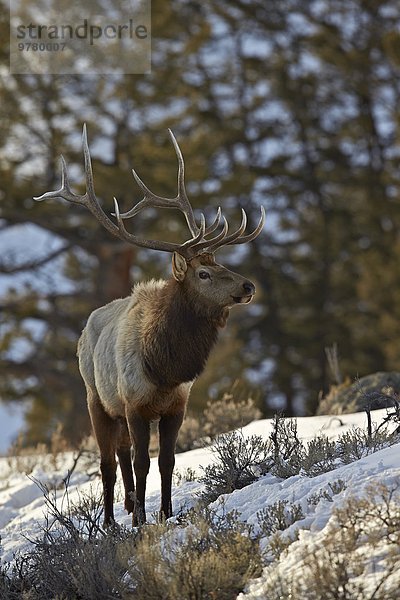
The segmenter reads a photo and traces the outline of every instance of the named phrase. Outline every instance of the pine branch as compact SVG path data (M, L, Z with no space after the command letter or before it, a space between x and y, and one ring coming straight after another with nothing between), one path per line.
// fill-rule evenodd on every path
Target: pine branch
M10 261L0 261L0 273L9 275L18 273L26 271L34 270L47 264L62 254L66 252L72 248L74 244L66 244L44 257L32 260L22 263L16 265L10 264Z

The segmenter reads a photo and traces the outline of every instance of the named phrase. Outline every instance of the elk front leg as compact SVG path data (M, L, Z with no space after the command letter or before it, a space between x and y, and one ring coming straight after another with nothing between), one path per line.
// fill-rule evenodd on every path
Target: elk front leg
M150 422L136 413L130 413L127 418L130 436L134 447L134 469L136 481L136 492L134 502L132 523L134 527L142 524L146 521L145 504L145 495L147 475L150 467L149 447L150 433Z
M172 516L171 488L172 486L172 476L175 463L175 446L179 430L182 424L184 413L184 409L180 412L173 415L164 416L160 419L159 426L159 440L160 444L159 459L159 467L161 478L161 499L160 518L168 518Z
M124 505L129 515L134 509L134 493L135 489L133 477L131 451L131 440L130 438L126 420L120 421L120 428L118 440L117 453L124 485L125 493L125 501Z

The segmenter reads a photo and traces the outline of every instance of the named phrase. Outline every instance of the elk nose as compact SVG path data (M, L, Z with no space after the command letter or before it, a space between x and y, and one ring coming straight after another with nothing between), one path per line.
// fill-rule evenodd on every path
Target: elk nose
M243 283L243 288L247 296L248 295L254 295L255 293L255 287L253 283L249 281L245 281L247 282Z

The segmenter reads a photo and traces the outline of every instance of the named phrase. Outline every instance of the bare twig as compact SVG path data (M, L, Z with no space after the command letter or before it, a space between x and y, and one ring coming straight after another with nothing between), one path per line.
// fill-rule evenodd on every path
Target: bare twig
M9 275L19 273L21 272L34 270L45 265L72 248L72 244L66 244L54 251L41 258L36 259L32 260L19 264L12 264L10 260L0 262L0 273Z
M336 342L331 346L325 348L325 352L328 364L331 374L333 380L335 384L339 385L343 382L343 378L340 370L338 348Z

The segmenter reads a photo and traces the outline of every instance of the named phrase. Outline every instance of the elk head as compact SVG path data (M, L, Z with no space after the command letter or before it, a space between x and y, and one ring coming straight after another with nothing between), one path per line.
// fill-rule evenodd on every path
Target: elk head
M246 212L242 208L242 220L239 229L228 235L228 222L222 216L222 230L217 234L212 236L221 223L221 209L219 208L213 222L207 227L203 212L198 226L185 189L183 156L172 131L168 130L178 159L177 196L173 199L159 196L150 191L133 168L132 174L145 196L132 209L121 215L116 197L114 201L116 224L105 214L95 194L90 154L87 141L86 124L83 129L83 148L85 165L86 191L85 195L78 195L71 191L65 160L62 156L62 184L59 190L47 192L34 200L41 200L52 198L61 198L87 207L101 224L112 234L133 245L172 253L172 267L173 277L186 290L190 290L199 303L217 307L221 310L229 310L234 304L250 303L255 292L254 284L241 276L216 263L214 257L215 251L222 246L246 243L256 238L262 230L265 220L265 211L261 206L261 215L258 225L252 233L245 235L247 221ZM156 208L177 208L184 214L191 236L188 240L181 244L140 238L126 230L124 220L131 218L147 207Z
M188 260L177 252L173 254L172 266L173 276L184 288L188 293L189 297L194 299L200 310L204 309L204 305L208 306L210 310L214 308L217 313L229 309L236 304L249 303L252 299L255 292L254 284L240 275L215 262L214 254L210 252L203 252Z

